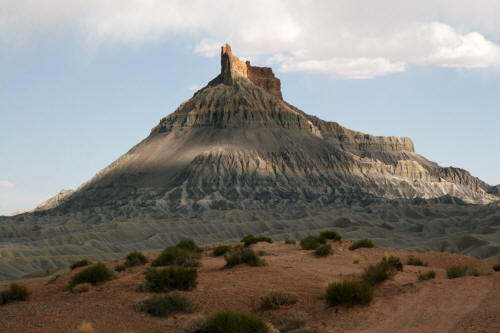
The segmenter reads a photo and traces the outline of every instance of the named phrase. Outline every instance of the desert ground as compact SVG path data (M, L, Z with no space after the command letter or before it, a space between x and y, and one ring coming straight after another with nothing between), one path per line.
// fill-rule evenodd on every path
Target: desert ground
M201 314L208 315L227 308L234 311L255 313L279 328L280 318L287 313L301 311L309 315L303 328L311 328L321 333L334 332L500 332L500 272L494 272L492 268L495 261L478 259L462 255L439 252L416 253L388 248L363 248L352 251L348 249L352 241L331 242L334 252L327 257L318 258L310 251L302 250L299 244L259 243L252 245L253 250L261 253L268 265L261 267L241 265L226 269L224 257L211 257L214 245L203 248L202 266L198 268L198 285L194 290L183 292L195 306L195 312L190 314L179 314L164 318L151 317L147 314L134 311L135 303L154 294L135 290L143 280L146 266L133 267L116 274L116 279L94 286L87 292L73 293L67 288L70 277L85 268L66 269L49 278L22 281L32 292L29 300L10 303L0 307L0 331L5 333L38 332L78 332L78 326L85 322L91 323L95 333L127 332L143 333L158 329L162 332L181 332L181 327L190 319ZM327 282L355 279L361 275L365 267L378 262L385 256L398 256L404 264L411 255L417 257L428 263L427 267L404 265L403 270L377 287L373 301L365 306L343 307L327 307L323 296ZM260 310L260 297L276 289L296 294L299 300L296 304L275 310ZM467 264L477 269L480 275L450 279L446 278L446 268L456 264ZM418 274L430 270L436 271L436 279L418 281ZM124 260L115 260L105 264L112 269ZM159 253L146 253L149 259L155 258Z

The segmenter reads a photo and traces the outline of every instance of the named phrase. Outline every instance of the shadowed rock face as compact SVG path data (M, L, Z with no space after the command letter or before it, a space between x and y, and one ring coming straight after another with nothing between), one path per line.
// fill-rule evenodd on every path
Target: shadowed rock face
M374 136L346 129L337 123L325 121L307 114L282 100L279 81L269 68L253 67L235 57L227 44L221 51L221 73L153 128L149 136L74 192L64 192L31 213L0 219L0 270L6 272L1 278L18 277L34 271L59 267L83 255L111 256L135 249L159 249L185 236L204 243L234 240L248 233L271 235L278 238L287 238L292 230L297 237L312 230L332 226L346 228L352 237L375 237L380 245L405 248L446 250L488 257L500 252L498 190L459 168L444 168L416 153L410 138ZM349 216L354 223L335 225L334 217ZM473 238L464 243L461 239L463 231Z

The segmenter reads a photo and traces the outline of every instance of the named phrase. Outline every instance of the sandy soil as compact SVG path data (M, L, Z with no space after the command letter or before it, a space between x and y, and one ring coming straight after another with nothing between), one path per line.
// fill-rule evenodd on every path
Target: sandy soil
M262 267L239 266L224 270L225 259L210 257L209 247L205 252L199 272L199 281L197 289L185 293L197 307L196 313L177 315L164 319L151 317L133 310L134 303L151 295L135 291L143 278L144 266L132 268L117 274L117 279L94 287L89 291L78 295L67 290L68 280L77 270L65 273L51 283L48 279L24 282L33 292L30 301L11 303L0 307L0 332L40 332L76 332L79 325L84 321L92 323L96 333L129 332L147 332L156 327L168 332L179 332L179 328L191 317L201 314L210 314L223 309L257 313L270 322L276 323L285 312L302 311L310 314L306 326L322 332L500 332L500 273L494 273L492 269L493 262L460 255L439 252L415 253L391 249L362 249L348 251L349 242L333 243L334 254L326 258L315 258L311 251L304 251L297 245L259 243L253 246L256 251L264 251L268 266ZM404 266L404 270L378 287L374 301L367 306L327 308L321 297L326 283L359 276L365 266L377 262L385 255L397 255L404 261L412 254L429 263L429 267ZM267 311L259 311L259 298L271 290L283 290L297 294L300 300L297 304L284 309ZM446 278L445 268L453 264L468 264L477 268L483 275L476 277L469 276L451 280ZM417 281L418 274L432 269L438 274L435 279L421 282ZM113 269L120 261L106 263ZM360 258L359 265L353 262L354 257ZM151 253L149 258L154 258L157 253Z

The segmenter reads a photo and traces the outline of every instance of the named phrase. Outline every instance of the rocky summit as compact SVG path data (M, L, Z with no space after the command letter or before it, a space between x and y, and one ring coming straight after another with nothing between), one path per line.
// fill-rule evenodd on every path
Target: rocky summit
M416 153L411 138L374 136L344 128L338 123L325 121L302 111L283 100L280 81L270 68L253 66L236 58L228 44L221 48L221 73L153 128L149 136L76 190L63 192L31 212L0 219L0 279L46 274L81 256L112 259L131 249L159 249L185 236L203 243L234 240L247 233L264 234L278 238L301 235L311 230L334 226L353 238L370 237L381 245L418 250L433 249L471 254L480 257L490 257L500 252L500 200L498 187L491 186L461 169L441 166Z

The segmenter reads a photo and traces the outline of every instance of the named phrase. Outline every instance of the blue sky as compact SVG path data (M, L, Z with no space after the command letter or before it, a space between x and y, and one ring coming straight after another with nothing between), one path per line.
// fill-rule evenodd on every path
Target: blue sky
M461 167L491 184L500 184L500 69L500 24L491 12L500 12L499 5L478 1L472 9L464 2L436 1L401 4L397 1L381 1L377 7L368 8L361 2L315 2L314 8L306 1L278 1L253 5L229 2L216 9L198 1L195 11L184 2L138 1L76 1L69 4L62 1L48 0L42 9L34 1L0 1L0 214L29 209L63 189L76 188L148 135L151 128L193 94L193 87L202 86L218 74L220 67L218 54L221 43L230 42L236 55L251 60L253 65L270 65L281 80L284 98L306 112L353 129L376 135L408 136L413 139L417 152L442 165ZM268 8L265 14L258 8Z

